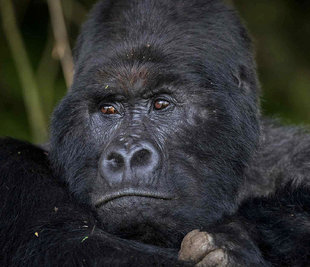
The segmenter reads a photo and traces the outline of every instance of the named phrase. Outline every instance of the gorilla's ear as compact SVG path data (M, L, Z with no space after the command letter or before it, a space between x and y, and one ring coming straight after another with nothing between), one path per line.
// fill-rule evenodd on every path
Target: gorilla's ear
M250 94L252 93L259 94L260 90L258 81L255 77L257 76L252 74L253 70L250 69L243 65L239 65L239 66L232 74L234 80L240 90L245 94Z

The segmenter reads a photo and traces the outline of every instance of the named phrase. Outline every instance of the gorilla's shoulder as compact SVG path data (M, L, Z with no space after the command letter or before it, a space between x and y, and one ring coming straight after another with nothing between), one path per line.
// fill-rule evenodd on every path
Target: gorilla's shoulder
M37 146L25 141L17 140L18 139L3 137L5 138L0 138L0 162L9 160L18 161L24 160L38 162L42 162L42 163L47 160L47 150L43 149L43 147L41 147Z
M1 180L6 179L22 179L22 177L28 177L26 178L32 177L31 173L38 175L45 175L50 176L51 172L50 168L50 164L47 156L48 152L40 147L27 142L11 138L0 138L0 172Z
M306 127L288 125L281 125L279 121L274 119L263 119L262 122L261 150L265 157L268 155L272 156L274 160L268 161L271 163L279 163L279 161L283 162L283 165L291 164L297 161L308 162L310 161L310 129Z
M240 191L242 192L241 196L248 195L252 196L259 195L267 195L275 192L278 188L282 188L288 183L296 185L304 184L305 185L310 185L310 132L308 128L304 127L288 125L283 125L276 119L268 119L264 118L261 122L262 133L261 136L260 147L248 166L245 171L246 181L245 189Z

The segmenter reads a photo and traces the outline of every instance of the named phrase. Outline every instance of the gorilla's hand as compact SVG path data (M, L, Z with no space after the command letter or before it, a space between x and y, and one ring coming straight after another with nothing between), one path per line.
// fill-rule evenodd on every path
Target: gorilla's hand
M179 260L183 261L192 262L196 264L194 265L198 267L205 266L228 266L228 254L223 250L225 249L220 248L215 245L213 236L205 232L201 232L198 230L193 230L185 236L182 242L180 251L179 252Z
M179 260L194 263L196 267L219 266L223 267L230 266L269 266L269 264L265 262L259 250L249 237L246 231L241 228L237 223L230 223L228 224L219 226L211 231L212 233L196 230L194 230L187 234L183 239L179 253Z

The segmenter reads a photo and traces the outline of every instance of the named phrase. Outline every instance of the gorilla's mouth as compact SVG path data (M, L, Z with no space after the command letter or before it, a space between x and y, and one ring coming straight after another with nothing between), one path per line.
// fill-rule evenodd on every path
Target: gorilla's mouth
M166 193L159 192L155 191L139 190L135 189L123 189L125 190L121 190L109 193L103 196L96 202L95 207L97 208L105 204L110 201L123 197L131 197L129 196L138 197L144 197L157 199L164 200L171 200L176 198Z

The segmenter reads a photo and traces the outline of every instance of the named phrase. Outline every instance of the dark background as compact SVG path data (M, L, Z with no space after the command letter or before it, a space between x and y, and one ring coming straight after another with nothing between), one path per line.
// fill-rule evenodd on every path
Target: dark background
M259 78L261 82L263 92L262 103L262 111L265 116L280 117L283 123L298 124L310 124L310 0L235 0L234 2L250 31L255 44ZM38 88L43 111L44 118L47 124L53 108L65 93L66 88L61 67L55 55L54 40L49 17L49 12L46 2L42 0L15 0L14 9L17 22ZM24 102L22 84L20 80L21 69L17 70L10 47L3 29L3 23L1 19L0 26L0 136L10 136L36 142L42 142L47 137L36 138L31 131L30 122ZM95 1L91 0L62 0L66 23L70 38L71 47L73 46L81 23L85 20L86 13ZM6 0L0 0L4 5ZM6 15L2 13L2 17Z

